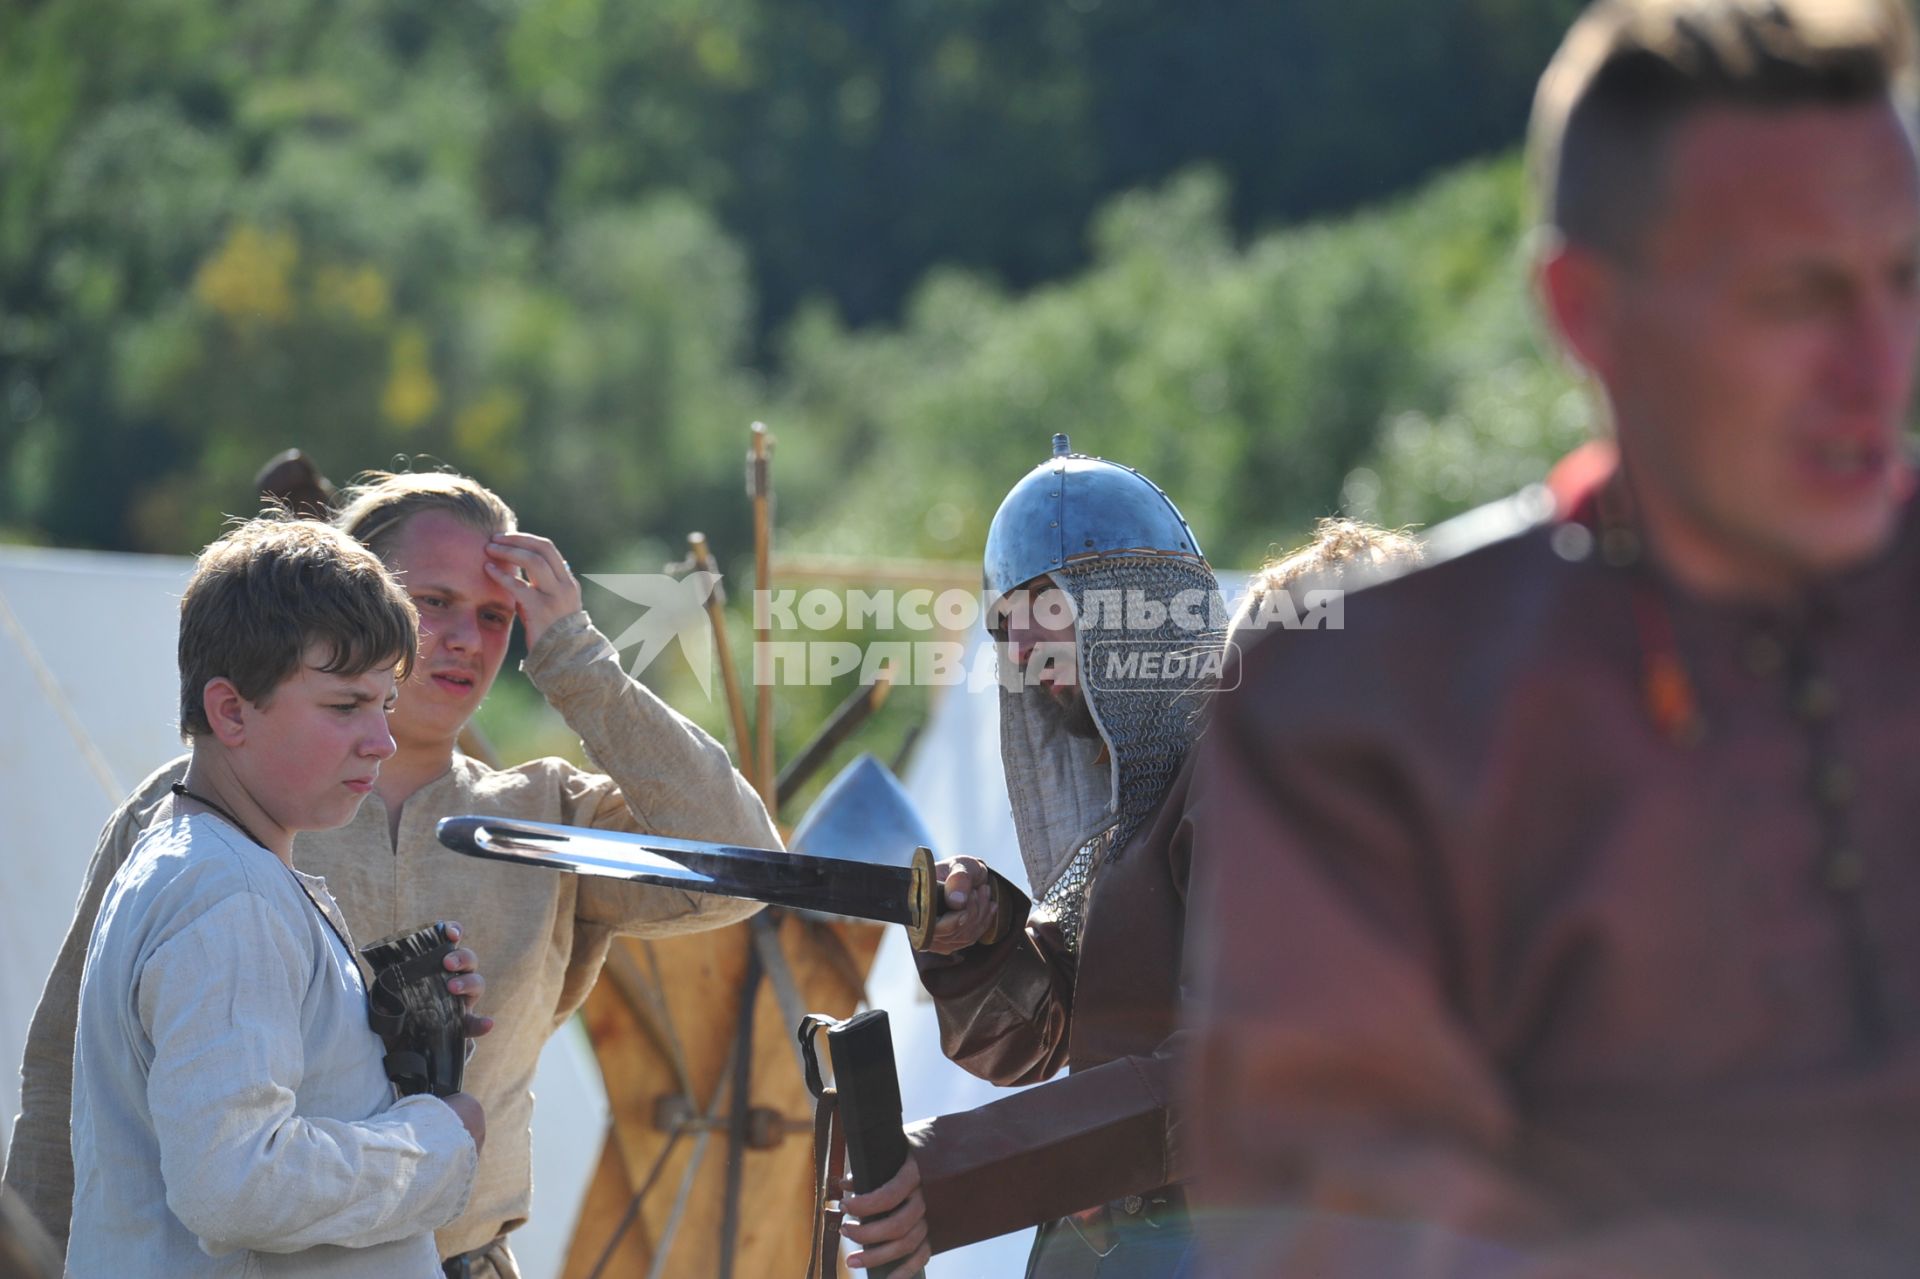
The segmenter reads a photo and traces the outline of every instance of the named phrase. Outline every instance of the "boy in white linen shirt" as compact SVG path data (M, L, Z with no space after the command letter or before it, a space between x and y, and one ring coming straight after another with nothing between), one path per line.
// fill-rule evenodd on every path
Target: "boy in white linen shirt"
M193 755L169 817L150 826L112 882L92 933L81 982L73 1093L74 1217L66 1271L71 1276L363 1276L367 1279L432 1279L440 1269L432 1232L465 1209L485 1120L471 1096L396 1098L382 1066L383 1046L367 1024L366 993L345 922L321 879L299 874L290 861L294 834L350 821L395 746L385 718L418 645L414 608L375 556L319 522L265 519L244 524L204 550L182 600L179 645L182 721Z

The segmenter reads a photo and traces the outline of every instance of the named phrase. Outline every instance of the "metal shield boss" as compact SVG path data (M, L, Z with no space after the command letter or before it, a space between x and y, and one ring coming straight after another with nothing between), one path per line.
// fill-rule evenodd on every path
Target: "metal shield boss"
M1023 477L1005 497L989 526L982 574L989 604L1035 577L1051 572L1072 561L1127 555L1165 555L1205 562L1196 537L1167 494L1139 471L1104 459L1073 453L1065 433L1053 436L1053 456Z

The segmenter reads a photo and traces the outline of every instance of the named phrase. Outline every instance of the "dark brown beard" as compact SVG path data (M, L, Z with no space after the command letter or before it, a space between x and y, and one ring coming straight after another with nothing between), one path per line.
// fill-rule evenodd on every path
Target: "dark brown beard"
M1100 740L1100 734L1083 688L1075 684L1064 699L1058 699L1044 688L1035 685L1035 693L1042 699L1043 713L1057 722L1069 735L1088 740Z

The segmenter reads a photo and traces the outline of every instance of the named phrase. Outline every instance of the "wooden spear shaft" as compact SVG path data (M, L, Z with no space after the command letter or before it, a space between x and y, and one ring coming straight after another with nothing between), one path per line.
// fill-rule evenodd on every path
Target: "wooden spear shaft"
M891 673L883 671L872 685L857 688L839 705L816 735L779 771L775 783L777 800L785 804L820 770L836 749L863 726L885 703L891 684Z
M777 804L771 658L771 618L770 613L772 520L770 458L771 439L764 423L752 423L748 478L754 517L756 569L755 632L760 654L766 657L766 669L758 659L755 664L756 703L755 726L757 747L753 781L770 813L777 820Z
M717 583L704 605L714 633L736 756L745 772L750 775L755 771L752 759L754 743L749 733L745 704L727 634L724 589ZM718 574L717 562L703 533L694 531L688 535L691 564L695 570Z

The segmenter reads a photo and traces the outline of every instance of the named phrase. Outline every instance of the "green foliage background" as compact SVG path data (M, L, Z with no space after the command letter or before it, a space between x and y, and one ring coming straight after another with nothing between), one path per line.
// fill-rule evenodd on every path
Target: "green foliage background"
M188 553L213 535L268 454L297 443L338 479L401 455L437 457L494 485L588 571L651 571L701 527L732 569L749 564L750 518L740 479L748 421L773 426L782 546L832 553L974 559L996 501L1064 429L1078 447L1138 465L1174 494L1217 564L1248 565L1336 509L1397 523L1428 522L1534 478L1586 428L1584 401L1542 343L1525 299L1518 141L1533 80L1576 6L1573 0L1299 0L1267 5L1139 0L251 0L42 0L0 6L0 539ZM826 701L782 712L789 742L816 720ZM541 735L509 707L497 713L516 740Z

